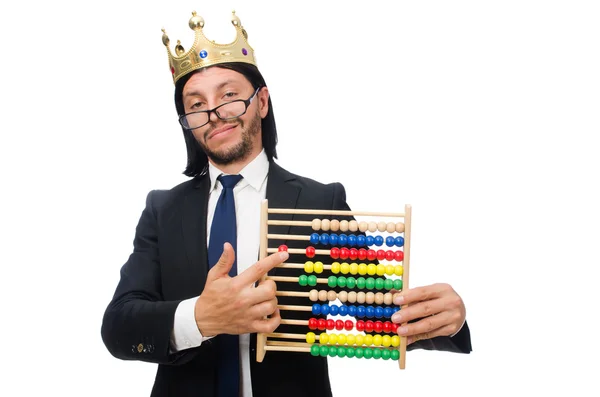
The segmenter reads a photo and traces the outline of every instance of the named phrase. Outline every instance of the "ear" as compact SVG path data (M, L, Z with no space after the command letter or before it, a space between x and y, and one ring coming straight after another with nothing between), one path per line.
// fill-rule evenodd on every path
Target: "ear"
M264 119L268 113L269 109L269 91L267 86L261 88L257 95L259 100L258 103L260 115L260 117Z

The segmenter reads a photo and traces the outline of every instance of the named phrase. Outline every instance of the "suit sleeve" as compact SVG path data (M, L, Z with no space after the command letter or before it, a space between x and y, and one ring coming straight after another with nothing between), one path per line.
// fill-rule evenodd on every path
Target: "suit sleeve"
M444 351L460 353L469 353L472 351L470 331L466 320L459 332L452 337L444 336L437 337L426 340L421 340L408 345L407 350L414 350L419 349ZM350 210L350 208L346 201L346 195L344 186L338 182L332 185L334 187L332 208L338 210Z
M152 191L147 195L146 204L136 229L133 252L121 269L119 282L113 297L105 311L101 331L103 342L110 353L117 358L127 360L137 360L161 364L176 364L188 361L195 353L196 348L171 354L171 340L175 314L180 301L165 301L162 296L160 267L158 249L157 216L152 202L158 192Z

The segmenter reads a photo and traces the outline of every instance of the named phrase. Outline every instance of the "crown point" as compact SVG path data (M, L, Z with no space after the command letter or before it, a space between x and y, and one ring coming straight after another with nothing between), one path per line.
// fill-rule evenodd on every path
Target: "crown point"
M168 46L170 41L168 37L164 28L162 29L161 29L163 33L162 37L162 41L165 46Z
M242 25L241 24L240 18L235 15L235 11L233 11L232 14L232 19L231 21L233 25L237 27Z
M201 16L197 16L195 11L191 14L193 14L192 18L190 18L189 23L189 27L193 30L195 30L203 28L204 26L205 21L204 20Z
M175 49L177 56L181 56L185 51L183 46L181 44L179 39L175 48Z

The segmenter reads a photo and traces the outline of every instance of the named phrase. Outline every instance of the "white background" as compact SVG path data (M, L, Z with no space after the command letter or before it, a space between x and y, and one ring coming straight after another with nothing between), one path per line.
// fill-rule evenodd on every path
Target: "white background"
M380 393L391 395L541 395L550 392L597 396L597 281L600 196L598 192L600 110L600 8L595 1L448 1L390 2L372 0L364 3L313 1L296 2L220 1L135 2L131 1L3 3L0 11L1 63L1 117L2 223L1 353L3 370L0 395L149 396L156 367L152 364L119 361L108 354L100 338L101 319L132 246L133 233L150 189L171 187L184 181L185 149L173 102L173 87L160 29L165 27L173 45L179 38L187 49L193 37L187 23L193 9L206 19L205 33L220 43L232 40L231 9L235 9L248 33L271 93L279 132L279 163L291 171L326 182L339 181L345 185L353 209L402 211L405 203L413 204L412 286L448 281L465 300L474 349L471 355L416 351L409 353L405 372L391 362L331 359L331 375L335 396Z

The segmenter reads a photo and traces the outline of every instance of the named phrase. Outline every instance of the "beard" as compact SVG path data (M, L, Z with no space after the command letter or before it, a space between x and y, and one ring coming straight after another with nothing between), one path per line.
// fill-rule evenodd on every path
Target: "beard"
M241 141L228 149L218 150L212 150L207 147L208 146L196 137L196 140L206 154L215 164L222 165L227 165L239 161L244 160L249 156L253 149L253 139L260 133L261 123L261 119L257 109L256 116L252 118L246 129L245 122L238 118L225 124L239 124L241 131ZM218 127L216 124L211 122L210 127L204 134L204 142L206 142L207 138L212 131Z

